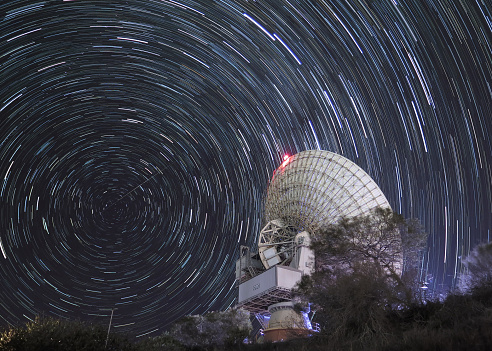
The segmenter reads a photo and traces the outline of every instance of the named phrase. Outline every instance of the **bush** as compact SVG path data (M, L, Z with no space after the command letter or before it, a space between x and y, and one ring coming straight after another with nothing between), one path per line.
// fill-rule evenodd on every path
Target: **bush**
M138 344L140 350L145 351L185 351L188 349L168 333L161 334L162 335L145 339Z
M459 284L461 291L468 292L476 288L487 286L492 287L492 243L486 243L477 246L470 252L469 256L465 257L463 261L465 268L464 272L460 276L460 280Z
M205 315L190 316L184 317L176 322L171 329L170 335L185 346L189 348L211 348L224 347L229 348L236 347L242 343L244 339L248 337L252 327L249 317L249 312L242 310L231 309L223 312L212 312Z
M103 326L87 324L79 321L69 321L50 318L36 317L34 321L28 322L25 326L19 327L12 327L2 332L0 338L0 350L5 351L40 351L47 350L54 351L71 350L96 351L100 350L129 351L137 350L137 346L130 341L125 337L114 333L110 333L106 348L107 328Z

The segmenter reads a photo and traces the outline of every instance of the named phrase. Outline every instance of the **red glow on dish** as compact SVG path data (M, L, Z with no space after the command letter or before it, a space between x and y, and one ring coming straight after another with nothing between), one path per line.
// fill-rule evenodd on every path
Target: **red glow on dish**
M284 157L284 160L280 167L280 168L284 168L290 161L291 155L290 157L287 153Z

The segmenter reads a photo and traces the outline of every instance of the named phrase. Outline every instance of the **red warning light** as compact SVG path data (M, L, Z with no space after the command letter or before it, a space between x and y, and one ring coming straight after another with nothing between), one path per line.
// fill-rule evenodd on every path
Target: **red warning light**
M286 154L283 159L284 159L283 163L281 164L280 168L284 168L290 161L291 156L290 156L287 154Z

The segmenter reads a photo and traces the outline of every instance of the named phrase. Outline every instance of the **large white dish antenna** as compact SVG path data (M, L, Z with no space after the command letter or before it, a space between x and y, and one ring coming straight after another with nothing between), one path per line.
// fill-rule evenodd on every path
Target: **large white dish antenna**
M291 246L295 245L294 238L297 234L304 231L312 233L325 226L335 223L342 217L350 217L367 214L375 207L392 208L383 193L374 181L364 170L348 159L332 152L319 150L308 150L287 158L275 172L267 190L264 218L266 225L260 234L258 246L261 260L267 270L271 266L290 262L289 252Z
M275 172L268 188L265 204L265 222L281 219L286 224L296 227L299 231L306 230L310 232L326 225L337 222L341 216L350 217L365 214L376 207L391 208L390 204L374 180L362 169L353 162L342 156L328 151L316 150L307 150L287 158Z

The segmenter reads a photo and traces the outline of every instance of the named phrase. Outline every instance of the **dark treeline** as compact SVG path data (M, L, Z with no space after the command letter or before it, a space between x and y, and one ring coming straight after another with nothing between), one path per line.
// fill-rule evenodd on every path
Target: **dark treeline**
M23 326L6 329L1 333L0 350L5 351L77 350L168 351L257 350L261 351L274 350L282 351L335 350L413 350L417 351L436 350L490 350L492 346L492 283L474 288L471 292L451 294L443 301L429 301L411 306L401 310L388 310L379 317L384 328L369 336L358 334L359 329L354 324L354 330L345 330L345 335L321 333L310 338L279 343L245 344L232 340L230 344L214 345L209 344L186 346L170 333L137 342L121 334L111 333L106 347L107 326L95 326L76 321L63 321L51 319L38 319Z
M137 340L121 334L107 332L107 326L92 325L78 321L57 320L50 318L37 318L25 325L7 328L0 335L0 351L82 350L155 351L290 350L294 351L339 350L419 350L492 350L492 244L478 245L464 261L465 269L462 274L458 288L443 300L426 300L421 297L418 267L426 237L415 220L407 220L389 210L376 209L371 215L343 219L312 236L312 247L316 260L316 270L312 275L303 277L293 293L298 308L303 310L308 302L316 312L313 320L321 325L321 331L308 338L275 343L249 343L248 340L262 340L251 336L252 326L248 311L234 309L197 316L187 316L175 322L169 331L160 336Z

